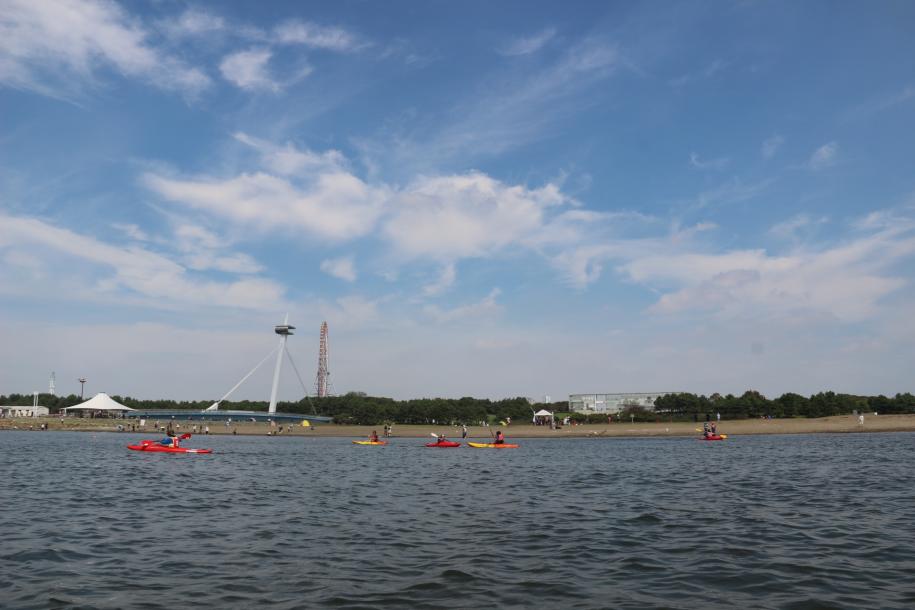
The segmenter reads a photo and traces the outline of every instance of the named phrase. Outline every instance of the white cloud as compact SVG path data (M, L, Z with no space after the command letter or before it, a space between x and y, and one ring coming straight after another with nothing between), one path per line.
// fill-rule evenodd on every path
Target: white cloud
M278 42L284 44L300 44L314 48L342 52L355 50L362 45L355 35L342 28L322 26L307 21L289 20L274 28L274 39Z
M379 316L378 309L379 300L371 300L359 295L350 295L336 299L335 304L331 306L323 306L322 311L322 317L327 320L331 329L340 329L351 330L366 326L377 320Z
M655 312L668 314L691 310L710 310L726 315L764 314L769 315L785 314L797 311L810 311L829 315L844 321L856 321L876 315L879 300L905 285L907 280L886 274L894 264L915 254L915 238L912 225L885 230L835 246L817 250L799 248L789 254L778 256L768 254L762 250L745 250L714 254L677 251L646 254L622 264L618 269L633 281L660 289L665 293L652 308Z
M268 49L254 49L237 52L226 56L220 64L220 70L224 78L240 88L252 91L261 90L267 90L277 92L281 89L279 83L275 82L269 72L267 64L273 55Z
M729 158L725 157L721 157L703 161L701 160L696 152L692 152L690 155L690 165L696 169L705 170L721 170L725 168L729 162Z
M147 186L166 199L260 231L277 230L304 230L314 235L331 240L347 240L367 234L374 226L387 197L385 189L371 187L353 175L342 171L335 171L308 176L308 184L302 190L288 180L264 173L244 174L224 180L210 178L181 180L168 178L151 173L145 175L144 180Z
M485 317L489 317L500 312L502 308L495 300L501 293L500 288L493 288L491 292L481 301L449 309L444 309L434 305L428 305L424 307L424 312L430 317L439 323L451 322L470 318L475 319Z
M357 278L353 256L351 256L334 259L328 259L321 262L320 269L324 272L330 275L349 282L354 282Z
M117 4L100 0L84 0L77 2L62 0L6 0L0 13L0 84L53 96L65 96L79 92L83 85L94 81L97 73L104 67L113 68L124 76L145 80L160 88L178 91L192 97L209 85L210 80L202 71L159 49L149 42L150 33L140 22L127 16Z
M257 309L274 309L283 299L284 289L272 281L258 278L249 278L228 282L222 282L191 276L184 267L164 255L139 247L118 247L35 219L11 216L0 216L0 250L25 249L40 257L46 257L56 260L63 255L68 261L68 272L60 275L59 280L69 282L71 270L74 274L78 263L88 265L96 283L81 291L65 291L72 297L109 300L123 294L126 301L132 297L145 306L167 307L177 304L234 307ZM6 276L0 285L9 285ZM15 272L7 268L6 273Z
M178 224L174 229L174 233L170 241L181 251L183 256L182 260L190 268L198 271L213 270L238 274L253 274L263 271L263 267L247 254L237 252L226 254L221 251L232 243L199 226L190 224Z
M773 158L786 139L782 136L777 134L768 138L762 143L761 150L761 155L766 159Z
M553 39L556 33L555 28L549 27L538 33L528 37L517 38L507 43L499 52L504 55L511 56L518 56L531 54L536 52L545 46L549 41Z
M411 258L451 261L458 258L487 256L512 244L519 244L530 238L542 228L545 212L550 208L569 201L553 183L537 189L506 185L483 174L476 172L459 176L444 176L418 179L398 195L390 217L384 222L382 233L401 255Z
M831 166L836 163L838 151L838 144L834 141L823 145L816 150L811 156L808 162L808 167L813 170L820 170Z

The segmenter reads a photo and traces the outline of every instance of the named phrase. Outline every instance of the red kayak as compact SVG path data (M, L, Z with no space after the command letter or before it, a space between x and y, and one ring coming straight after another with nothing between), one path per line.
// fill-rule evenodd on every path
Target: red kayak
M728 435L711 435L704 437L700 438L700 440L711 441L721 441L726 439Z
M138 445L128 445L127 448L135 451L156 452L179 453L207 454L212 453L212 449L200 449L177 447L166 446L154 441L144 440Z
M424 446L428 447L451 448L458 447L462 444L455 442L445 440L447 441L441 441L432 443L428 443Z

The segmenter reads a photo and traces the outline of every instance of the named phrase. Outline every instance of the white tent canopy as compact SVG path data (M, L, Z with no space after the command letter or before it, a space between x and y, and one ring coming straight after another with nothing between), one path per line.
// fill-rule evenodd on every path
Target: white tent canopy
M544 409L542 409L534 414L535 417L553 417L553 413L550 412Z
M115 401L104 393L98 393L92 398L78 405L65 408L64 411L79 410L102 411L114 412L115 411L130 411L134 410Z

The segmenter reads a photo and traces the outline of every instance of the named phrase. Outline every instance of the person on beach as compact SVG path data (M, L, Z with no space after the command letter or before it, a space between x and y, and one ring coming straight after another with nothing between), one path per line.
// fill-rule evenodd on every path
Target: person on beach
M505 441L503 432L501 430L497 430L494 441L494 444L504 444Z
M462 439L464 439L467 437L468 431L466 424L462 424Z
M370 442L379 442L379 437L378 439L377 431L373 430L369 438Z

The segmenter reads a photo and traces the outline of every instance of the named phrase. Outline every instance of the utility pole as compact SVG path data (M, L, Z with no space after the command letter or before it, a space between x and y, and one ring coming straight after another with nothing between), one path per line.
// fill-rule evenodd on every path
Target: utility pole
M80 378L78 380L81 385L80 400L84 400L83 399L84 384L87 382L86 378Z

